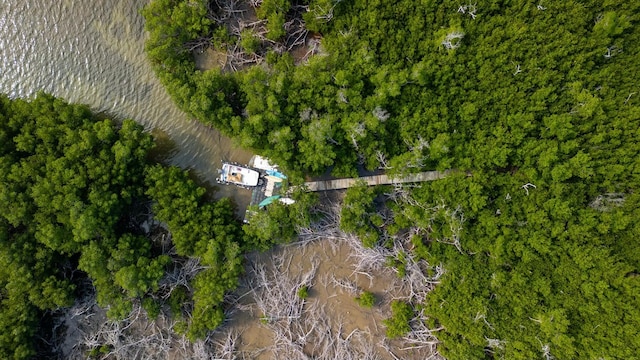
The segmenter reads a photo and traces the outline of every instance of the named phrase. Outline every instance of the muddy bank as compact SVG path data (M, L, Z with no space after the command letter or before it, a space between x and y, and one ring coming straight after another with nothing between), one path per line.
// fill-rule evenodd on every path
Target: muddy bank
M106 321L103 312L95 306L95 298L84 299L59 317L66 330L58 341L63 358L76 359L84 358L89 349L102 349L98 359L121 359L151 357L155 359L292 359L441 359L435 350L437 342L434 332L426 327L424 314L417 313L411 324L412 331L402 338L391 340L386 338L383 320L391 315L390 302L399 299L420 303L438 280L424 276L426 264L408 257L405 276L399 278L397 270L386 265L387 259L405 251L408 243L396 238L392 248L364 248L358 237L342 232L338 226L342 193L335 192L324 198L318 212L325 214L308 229L301 229L298 242L265 252L246 254L245 265L246 271L237 290L225 297L227 322L205 339L192 343L179 333L179 322L161 313L156 320L149 320L138 303L127 319L119 322ZM361 307L355 299L363 290L375 294L375 305L371 308Z

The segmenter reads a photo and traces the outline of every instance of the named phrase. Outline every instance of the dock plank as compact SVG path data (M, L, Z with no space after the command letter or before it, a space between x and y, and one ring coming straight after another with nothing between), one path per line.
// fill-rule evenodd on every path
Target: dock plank
M352 187L359 180L364 180L369 186L378 185L382 185L404 183L412 183L430 181L441 179L447 176L452 171L448 170L443 172L437 171L431 171L405 175L404 177L394 178L385 174L372 176L368 176L357 178L350 178L321 181L305 182L306 187L312 192L346 189Z

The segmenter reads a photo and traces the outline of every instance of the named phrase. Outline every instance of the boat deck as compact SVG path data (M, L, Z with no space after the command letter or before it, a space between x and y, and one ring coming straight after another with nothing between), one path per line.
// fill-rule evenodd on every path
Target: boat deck
M248 165L241 165L236 163L226 162L228 163L241 168L257 172L259 179L265 181L257 181L257 186L245 187L252 189L251 200L249 204L249 208L245 213L244 218L244 222L247 222L248 215L253 211L249 209L253 206L257 206L266 199L275 195L280 195L283 186L286 181L286 176L278 171L276 166L271 164L268 159L256 155L250 159ZM231 183L239 186L237 182L226 182Z
M264 176L267 173L260 171L261 175L264 177L265 181L263 184L252 188L251 200L249 206L250 207L254 205L256 206L268 197L279 194L282 187L282 182L277 183L270 180L270 176ZM244 222L247 222L247 216L250 210L246 210L244 218Z
M266 188L266 184L262 184L264 185L254 187L252 192L250 205L248 206L257 205L261 202L267 197L265 193Z

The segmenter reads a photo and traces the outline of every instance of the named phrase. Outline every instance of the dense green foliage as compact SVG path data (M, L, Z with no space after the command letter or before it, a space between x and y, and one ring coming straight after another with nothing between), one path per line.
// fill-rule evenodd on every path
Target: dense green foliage
M291 6L291 0L263 0L257 12L258 17L262 19L266 19L268 23L267 28L268 29L267 38L271 40L277 40L285 35L284 25L285 23L285 16Z
M374 201L376 197L376 188L370 187L363 181L358 181L356 185L347 190L343 203L340 216L340 227L343 231L354 233L359 236L363 243L367 247L374 247L378 242L380 237L379 230L379 219L380 215L377 213Z
M574 179L562 182L550 181L543 186L544 177L536 180L537 187L526 190L521 187L529 178L522 174L504 175L493 173L491 177L475 176L471 178L457 177L430 184L414 194L422 203L440 206L425 214L421 208L411 206L396 220L411 223L418 227L429 226L423 238L416 240L418 252L432 263L444 262L448 273L427 301L427 311L447 330L439 335L449 356L457 358L482 358L487 351L506 358L535 358L548 351L553 357L567 359L579 357L630 358L640 350L636 329L640 326L640 287L637 237L639 233L637 183L626 182L623 202L606 202L608 188L598 188L605 179L595 176L589 181ZM451 244L452 228L462 225L463 230L459 235L462 254ZM445 204L458 204L461 208L451 209ZM626 138L626 146L635 146L630 138ZM590 186L599 189L592 192L585 189ZM491 349L489 339L496 339Z
M98 120L86 106L71 105L47 95L41 94L32 101L10 100L4 96L0 97L0 201L0 280L0 358L25 358L33 355L32 339L41 311L70 305L74 298L73 274L76 266L88 274L96 288L99 303L104 306L110 305L114 316L126 314L130 298L141 296L156 287L168 258L164 256L152 256L148 240L139 236L128 225L128 217L141 196L146 154L152 143L150 136L144 134L141 127L128 120L118 127L110 120Z
M297 67L289 54L270 54L267 65L225 75L216 70L196 71L187 51L176 42L169 53L157 52L166 44L163 26L151 18L147 26L152 36L147 48L158 75L181 108L237 139L240 144L262 152L284 166L300 171L319 172L332 165L336 174L353 174L358 160L371 169L383 165L400 174L412 169L460 169L472 175L457 174L411 191L412 201L393 206L396 221L387 230L397 235L410 228L419 229L413 252L435 264L442 263L448 271L425 305L435 324L443 326L441 352L451 358L496 358L527 359L550 355L559 359L586 358L631 358L640 352L637 330L640 326L640 250L637 240L639 233L640 105L638 69L640 65L640 2L573 0L545 3L491 0L460 12L460 3L425 0L411 1L352 0L335 3L325 0L310 0L306 26L322 35L323 52ZM373 208L363 192L344 214L347 226L358 232ZM161 17L179 9L179 0L152 13ZM147 18L161 2L154 1L147 9ZM331 8L333 19L316 15ZM190 40L203 34L182 34Z
M390 318L383 320L383 323L386 327L386 336L390 338L394 338L402 336L409 332L411 329L409 322L414 316L414 312L410 304L402 301L394 300L391 304L391 309L392 313Z
M238 278L242 271L242 234L239 224L234 219L233 209L228 198L213 203L204 201L205 190L190 180L185 172L176 168L165 168L161 166L154 166L147 169L147 192L154 201L153 209L157 219L166 223L172 234L178 255L198 258L206 269L196 275L192 283L193 289L193 307L188 332L189 338L193 340L204 337L206 332L219 326L224 319L222 304L225 293L237 287ZM176 311L177 307L174 303L171 310Z
M60 309L73 304L74 298L85 296L86 287L77 287L87 276L95 288L98 305L108 308L108 315L114 318L123 318L132 310L132 299L138 299L151 318L158 316L165 298L159 294L159 281L165 274L166 266L177 266L174 261L146 236L141 222L149 219L145 205L153 201L156 218L167 224L179 257L196 257L205 270L196 274L188 291L183 287L174 288L166 305L180 318L185 304L189 304L188 323L182 324L191 339L200 338L220 324L224 317L221 305L226 292L236 287L242 268L243 234L229 199L212 202L204 201L204 190L195 185L182 170L148 165L147 154L153 143L152 137L130 119L118 126L110 120L97 118L86 106L70 104L45 94L40 94L31 101L13 100L0 96L0 208L4 210L0 214L0 359L24 359L35 355L34 338L44 311Z
M187 43L204 37L208 38L212 37L215 30L211 21L206 16L206 5L200 1L158 0L152 2L141 11L146 19L145 28L150 32L146 47L148 56L159 78L169 91L179 106L185 111L199 118L208 118L213 116L210 121L221 123L226 119L237 118L234 114L240 111L236 83L214 71L205 73L195 72L192 54L186 47ZM225 37L218 33L215 37Z
M296 203L287 205L277 201L270 204L261 210L256 205L253 209L249 209L248 223L242 226L248 244L251 248L258 249L262 251L269 249L275 245L288 243L294 239L299 228L309 226L311 220L309 211L311 206L317 202L317 194L304 191L302 188L296 188L290 196Z
M183 44L198 38L213 36L216 27L201 14L207 10L196 2L157 0L145 8L146 26L151 36L146 48L158 75L179 105L198 118L237 138L240 143L264 153L277 162L292 168L318 172L333 164L339 173L352 173L358 157L370 167L377 167L379 152L401 169L419 165L446 167L506 166L509 161L524 159L527 152L514 150L525 138L535 136L539 130L535 122L553 123L558 132L567 121L561 114L581 116L592 114L600 98L624 98L632 92L626 76L614 69L628 69L633 58L635 13L629 7L636 5L575 5L569 0L538 10L534 4L489 4L480 7L477 19L455 11L458 7L426 1L414 8L415 2L345 1L335 5L333 22L317 22L309 27L324 34L323 44L329 55L313 57L305 66L294 66L288 54L270 56L270 67L255 67L240 73L222 75L218 70L196 71L191 56ZM458 49L446 49L442 43L446 35L455 32L465 33ZM311 1L310 9L323 8L326 1Z

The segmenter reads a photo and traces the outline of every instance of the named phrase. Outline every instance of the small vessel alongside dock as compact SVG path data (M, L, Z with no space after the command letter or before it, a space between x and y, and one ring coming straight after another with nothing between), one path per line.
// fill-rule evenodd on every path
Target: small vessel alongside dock
M281 191L286 181L287 177L278 170L278 166L270 163L269 159L259 156L255 156L249 161L249 166L260 171L265 180L264 185L257 187L253 189L250 206L255 205L260 205L265 199L281 195Z
M219 168L220 177L216 180L220 183L227 184L231 184L246 188L252 188L260 185L264 181L259 172L250 168L227 162L223 162L221 170Z
M289 205L295 201L285 196L282 191L287 180L287 176L278 170L276 165L270 164L268 159L259 156L255 156L250 160L248 165L241 165L229 162L223 162L221 170L219 168L220 177L217 179L219 183L235 185L244 188L252 190L251 199L249 208L263 208L275 201ZM247 210L244 221L246 222L252 210Z

